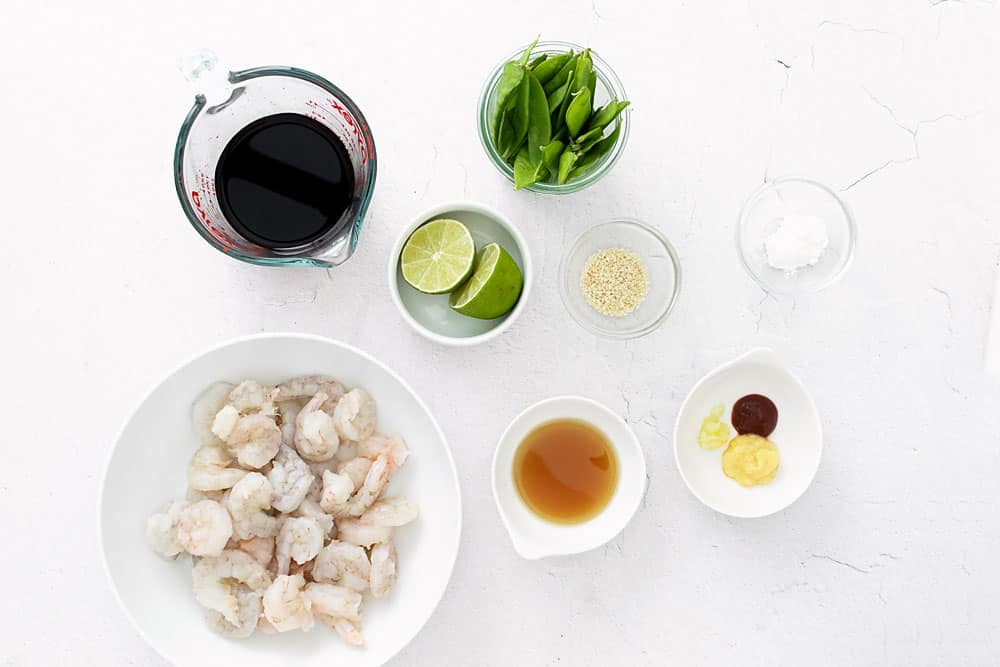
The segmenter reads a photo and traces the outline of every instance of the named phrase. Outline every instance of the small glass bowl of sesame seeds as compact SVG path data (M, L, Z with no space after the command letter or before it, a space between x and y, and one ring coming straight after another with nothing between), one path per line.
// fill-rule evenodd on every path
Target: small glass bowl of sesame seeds
M564 305L574 320L590 332L607 338L624 339L641 337L655 330L669 315L677 299L681 283L681 272L678 257L670 242L656 229L638 221L629 219L617 219L591 227L576 239L562 260L560 268L560 292Z

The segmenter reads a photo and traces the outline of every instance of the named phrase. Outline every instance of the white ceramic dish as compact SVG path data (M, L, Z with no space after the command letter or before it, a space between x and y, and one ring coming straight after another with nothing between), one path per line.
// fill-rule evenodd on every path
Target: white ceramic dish
M646 467L641 445L633 432L617 414L593 400L576 396L559 396L536 403L516 417L501 436L494 454L492 479L494 496L500 516L519 555L530 560L551 556L575 554L601 546L615 537L628 523L639 507L646 487ZM556 524L537 517L521 500L513 479L514 456L519 445L527 434L541 424L561 418L576 419L587 422L602 431L614 447L618 459L619 475L617 488L607 507L597 517L579 524Z
M303 334L264 334L230 341L199 355L172 372L145 397L128 420L110 454L102 486L99 513L102 550L107 574L125 613L145 640L166 659L177 666L212 665L326 667L332 664L359 667L381 665L404 647L431 616L449 582L458 549L461 526L461 497L456 471L446 439L425 405L400 377L370 356L343 343ZM199 392L214 381L254 378L267 383L312 372L333 374L349 386L364 386L377 401L380 430L402 433L413 453L389 491L407 495L420 504L420 518L396 533L401 575L388 598L367 601L362 624L368 648L354 650L323 626L309 633L293 632L277 635L257 634L247 640L228 640L210 631L191 592L190 559L182 558L172 562L160 558L144 542L145 519L171 499L184 496L188 461L197 444L190 423L190 405Z
M770 349L758 348L710 372L695 385L680 408L674 431L674 452L679 472L692 493L706 505L724 514L742 518L762 517L780 511L798 499L810 485L819 466L822 450L822 429L817 409L809 392ZM734 401L751 393L763 394L774 402L778 410L777 428L769 437L778 447L781 463L775 479L768 485L746 488L726 476L720 467L723 449L705 450L698 446L697 438L703 419L716 404L725 403L727 424Z
M523 311L528 301L533 281L533 270L530 252L523 236L513 223L498 211L470 201L452 201L426 210L409 223L397 240L389 256L388 271L388 282L392 299L403 318L414 330L432 341L453 346L471 346L493 339L512 325ZM478 248L494 241L506 249L521 269L523 276L522 293L514 309L505 315L492 320L480 320L462 315L450 309L448 295L432 295L421 293L408 284L402 276L399 260L404 244L418 227L436 218L446 218L458 220L467 226Z

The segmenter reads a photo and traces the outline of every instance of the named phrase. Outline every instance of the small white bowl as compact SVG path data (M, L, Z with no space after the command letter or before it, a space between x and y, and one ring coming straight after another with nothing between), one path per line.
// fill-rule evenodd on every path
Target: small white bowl
M403 318L415 331L432 341L450 346L471 346L493 339L513 324L527 304L533 279L533 272L530 252L523 236L510 220L494 209L469 201L452 201L434 207L423 212L411 221L397 240L390 254L388 269L388 282L392 299ZM462 315L449 307L449 295L434 295L422 293L408 284L402 274L399 259L404 245L414 231L423 224L438 218L453 219L463 223L469 230L478 249L491 242L496 242L508 252L521 269L523 277L522 293L513 310L494 320L481 320Z
M822 429L817 408L809 392L770 348L758 348L710 372L693 387L681 407L674 428L674 454L681 477L694 495L707 506L729 516L744 518L764 517L784 509L800 497L810 485L819 466L822 450ZM721 403L725 404L727 422L735 401L746 395L755 393L769 397L778 408L778 421L774 432L768 438L776 444L780 455L780 465L776 477L770 484L747 488L726 476L721 468L721 456L724 449L706 450L699 447L697 440L702 421L713 407Z
M502 521L518 554L529 561L551 556L576 554L599 547L614 538L628 524L640 505L646 486L646 468L643 452L638 439L622 418L606 407L590 399L577 396L561 396L544 400L529 407L514 419L501 436L494 453L492 482L495 501ZM513 471L515 453L523 440L537 426L558 419L575 419L586 422L602 431L616 451L619 467L618 485L613 496L604 510L594 518L579 524L557 524L538 517L522 501L515 485Z

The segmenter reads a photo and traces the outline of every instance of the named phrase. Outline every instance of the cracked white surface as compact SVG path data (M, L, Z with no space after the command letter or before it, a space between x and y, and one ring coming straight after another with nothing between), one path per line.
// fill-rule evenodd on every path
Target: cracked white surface
M394 665L809 664L990 664L998 661L1000 381L983 378L981 360L1000 242L1000 75L1000 7L974 0L638 2L478 3L296 3L276 12L272 4L179 2L153 6L122 2L13 5L0 26L0 72L3 80L5 247L0 269L6 307L0 396L8 407L0 484L6 539L0 562L8 576L0 606L0 665L161 665L116 607L99 566L94 515L100 471L112 436L140 395L178 361L227 337L259 331L298 330L334 336L365 348L399 371L426 398L453 443L466 506L462 548L451 586L432 620ZM239 265L214 252L186 227L171 185L170 151L191 95L174 66L179 55L207 44L233 65L294 64L327 75L361 103L380 150L378 185L359 254L332 275L301 269L278 271ZM641 510L626 531L606 547L577 557L527 563L515 557L493 508L488 477L493 444L506 423L526 405L553 394L578 392L602 401L627 417L644 445L651 483ZM774 346L810 387L822 412L827 448L815 483L801 500L778 516L754 521L729 520L700 505L684 488L673 463L670 436L678 407L690 386L709 368L759 343ZM633 101L633 133L622 161L601 184L576 195L555 198L512 192L479 147L474 116L480 85L498 59L537 34L590 44L616 69ZM434 346L407 330L389 302L383 267L394 237L419 210L462 195L499 208L517 222L533 247L539 280L524 318L486 347L453 350ZM685 275L676 313L652 336L625 344L595 339L575 326L563 310L555 285L560 254L584 228L619 214L656 224L677 246ZM843 192L860 228L857 259L842 282L821 295L796 301L766 297L742 271L733 246L733 228L742 200L767 177L807 174Z

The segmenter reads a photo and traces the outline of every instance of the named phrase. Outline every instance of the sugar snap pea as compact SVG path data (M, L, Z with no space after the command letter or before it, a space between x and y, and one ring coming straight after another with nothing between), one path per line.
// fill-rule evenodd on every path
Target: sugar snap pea
M528 123L527 136L529 155L532 164L537 165L542 162L542 147L548 144L551 139L551 130L550 117L546 97L542 86L533 71L528 73L527 80L529 100L528 105Z
M584 153L603 138L605 127L595 127L580 134L573 143L574 150L580 153Z
M511 95L517 90L525 75L525 68L517 62L508 62L504 66L500 79L497 84L495 97L496 101L496 110L494 120L495 140L499 141L499 132L501 119L506 109L510 102Z
M630 105L629 101L619 101L616 97L604 106L596 110L589 120L585 128L588 131L595 128L604 128L617 118L624 109Z
M544 88L547 95L550 94L559 87L563 85L571 73L575 70L576 63L578 56L571 49L568 53L569 57L562 67L548 82L544 84Z
M570 54L564 53L547 59L538 66L532 69L535 75L543 86L557 74L562 68L566 61L570 59Z
M571 75L563 85L559 87L547 96L547 100L549 111L550 113L554 113L568 94L572 81Z
M540 34L528 47L522 55L521 59L519 61L522 66L526 67L528 63L531 53L537 44L540 38Z
M559 161L559 167L557 177L558 184L565 184L569 177L569 175L578 159L578 154L566 148L560 156Z
M513 157L526 138L529 124L529 76L525 75L512 97L511 103L505 112L507 116L506 122L512 127L512 139L507 151L503 156L506 160Z
M550 173L558 173L559 159L566 145L560 139L554 139L543 147L542 152L542 161Z
M611 134L594 144L575 164L569 178L574 178L580 175L599 161L608 153L617 142L621 129L621 122L618 122Z
M592 100L596 98L596 88L597 76L595 71L591 71L588 78L588 87L590 91Z
M543 62L548 59L548 54L543 53L530 61L528 65L528 69L534 70Z
M561 102L552 114L552 126L554 131L558 132L565 129L565 115L572 98L570 91L572 87L575 74L572 70L568 75L567 81L564 85L565 89Z
M592 98L589 88L583 87L573 98L566 110L565 118L566 126L571 136L575 138L579 133L590 116L592 111Z
M576 62L574 74L574 82L570 92L575 94L585 87L589 87L590 77L593 70L593 64L589 49L585 49L579 56Z
M514 182L515 190L519 190L534 183L535 166L531 162L528 153L527 147L523 147L517 154L513 164Z

